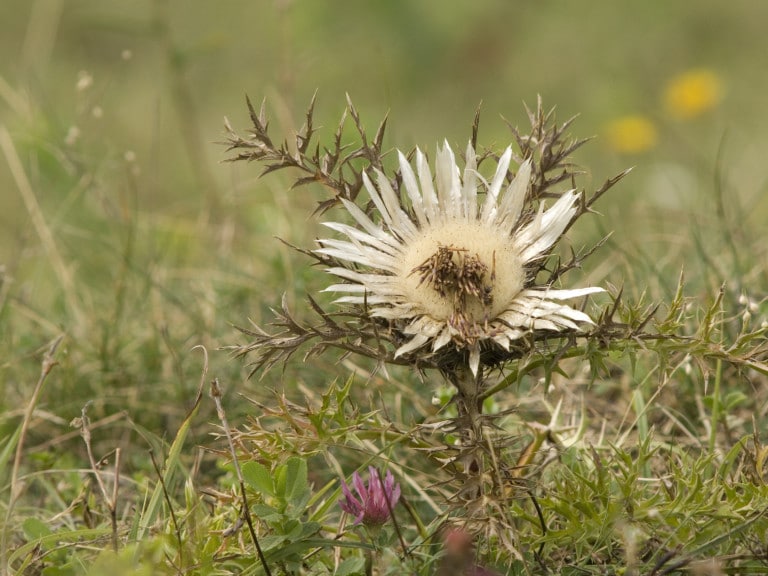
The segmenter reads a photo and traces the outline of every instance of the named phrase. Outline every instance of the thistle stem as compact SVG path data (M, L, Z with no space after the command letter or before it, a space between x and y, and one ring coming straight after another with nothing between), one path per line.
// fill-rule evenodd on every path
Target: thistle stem
M456 372L453 382L458 391L454 399L457 406L457 422L461 437L461 453L458 460L463 465L464 487L471 487L476 482L475 489L469 488L475 497L482 495L482 477L484 470L482 457L478 448L483 439L482 408L483 404L479 394L482 375L474 376L469 369L465 368Z

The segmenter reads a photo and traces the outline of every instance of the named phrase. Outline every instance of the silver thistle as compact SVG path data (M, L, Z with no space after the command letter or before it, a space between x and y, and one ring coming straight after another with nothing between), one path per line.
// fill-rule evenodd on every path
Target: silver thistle
M258 326L242 329L253 341L234 348L238 355L251 355L255 372L284 362L303 346L307 358L333 348L374 358L377 362L413 366L420 370L435 368L463 392L474 395L482 385L484 371L524 356L546 340L583 334L580 327L593 323L587 314L562 302L601 291L595 287L564 289L556 287L566 272L579 266L592 250L574 253L566 261L551 257L554 246L580 216L590 211L592 204L625 174L618 175L589 197L576 190L556 191L561 183L571 181L575 173L568 156L585 142L565 137L570 121L558 126L551 111L545 114L541 105L529 115L533 129L527 135L512 129L517 153L510 146L499 156L477 150L478 120L476 116L462 171L448 143L438 150L433 176L425 155L416 149L415 171L403 152L398 152L399 170L387 177L382 144L386 119L370 141L351 102L338 127L331 148L309 147L314 134L312 100L303 130L296 136L296 152L271 142L264 107L258 114L251 105L252 135L244 139L229 128L229 147L238 152L232 160L256 160L267 164L266 172L290 168L304 173L295 186L319 182L334 193L317 206L321 213L340 203L354 222L325 222L344 238L323 238L317 250L298 248L344 282L331 285L327 290L343 293L335 310L324 309L309 295L309 302L321 321L307 326L295 320L286 305L275 311L272 331ZM351 116L362 144L351 150L342 143L347 115ZM480 175L481 166L495 157L497 166L488 182ZM364 189L371 201L361 200Z

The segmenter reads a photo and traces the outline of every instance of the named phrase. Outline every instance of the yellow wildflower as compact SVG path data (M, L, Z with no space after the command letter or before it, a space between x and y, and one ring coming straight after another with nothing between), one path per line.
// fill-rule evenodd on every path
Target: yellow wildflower
M654 147L657 141L657 131L655 126L648 118L638 115L632 115L619 118L606 125L605 132L609 146L618 152L628 154L635 154L644 152Z
M692 69L675 77L667 84L664 94L664 102L667 112L673 117L679 119L692 119L717 106L722 98L723 89L721 80L713 71L706 69Z

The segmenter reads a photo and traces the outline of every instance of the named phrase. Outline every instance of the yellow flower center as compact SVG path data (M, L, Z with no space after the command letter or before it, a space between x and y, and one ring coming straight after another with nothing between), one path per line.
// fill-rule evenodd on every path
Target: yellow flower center
M509 304L523 288L525 272L520 256L513 240L509 235L493 225L483 225L476 221L452 220L442 224L436 224L423 230L418 238L410 242L405 253L399 275L402 281L406 300L415 303L429 316L439 321L467 324L466 328L489 321L508 308Z

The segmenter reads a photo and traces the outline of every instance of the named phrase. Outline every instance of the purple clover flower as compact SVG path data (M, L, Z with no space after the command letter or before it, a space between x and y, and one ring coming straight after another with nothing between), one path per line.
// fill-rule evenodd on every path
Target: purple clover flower
M394 508L400 497L401 492L399 484L396 483L391 471L387 471L383 483L378 470L370 465L368 485L366 485L357 471L353 473L352 483L357 495L353 494L346 482L342 478L342 490L345 497L338 502L342 510L355 517L355 525L362 523L367 526L378 526L386 523L390 516L390 510Z

